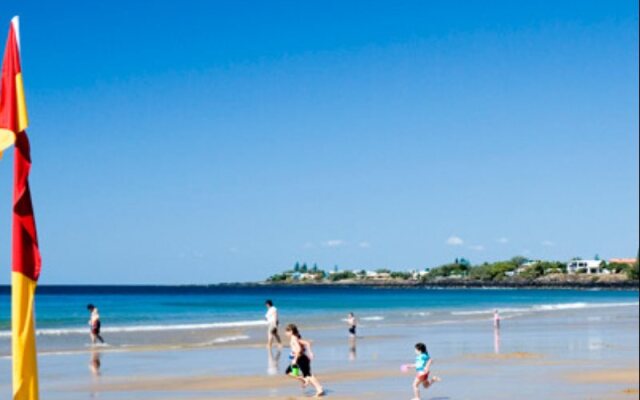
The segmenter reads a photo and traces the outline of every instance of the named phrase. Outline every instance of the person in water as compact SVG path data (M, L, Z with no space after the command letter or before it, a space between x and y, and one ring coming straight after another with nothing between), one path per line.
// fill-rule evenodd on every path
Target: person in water
M279 326L279 314L277 309L274 305L272 300L266 300L265 304L267 308L267 312L265 318L267 321L267 333L268 341L267 346L270 350L272 348L274 340L277 342L279 348L282 348L281 338L280 338L278 330Z
M500 329L501 322L501 318L498 309L495 309L494 312L493 321L494 319L494 328L496 329Z
M321 397L325 395L324 389L316 377L311 373L311 360L314 358L312 350L311 344L308 340L303 340L298 328L295 324L289 324L286 329L286 334L290 341L291 354L290 356L291 362L286 371L287 376L291 377L299 381L303 384L303 388L310 384L313 386L316 391L315 397Z
M415 344L416 360L415 364L406 364L403 369L415 369L417 373L413 384L414 396L413 400L420 400L420 387L423 386L426 390L434 383L440 381L439 377L434 376L430 379L430 370L433 361L428 353L426 345L422 343Z
M87 309L90 313L90 318L88 323L90 327L90 335L92 342L95 346L98 340L100 343L104 343L104 339L102 337L100 333L101 329L101 322L99 312L97 307L92 304L88 304Z
M349 312L347 319L347 323L349 327L348 330L349 334L351 338L355 338L356 336L357 324L357 320L353 312Z

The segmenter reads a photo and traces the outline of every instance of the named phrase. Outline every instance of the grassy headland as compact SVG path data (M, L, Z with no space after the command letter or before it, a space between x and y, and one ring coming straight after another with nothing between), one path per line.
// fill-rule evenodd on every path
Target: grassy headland
M379 269L375 270L359 269L344 270L336 267L332 271L327 271L315 265L310 267L303 263L296 263L293 268L271 276L266 281L270 284L335 284L413 286L468 287L586 287L635 288L639 287L639 260L632 264L601 262L599 273L589 273L585 271L569 272L566 263L557 261L530 260L518 256L507 260L473 265L465 259L457 259L452 263L421 270L403 270Z

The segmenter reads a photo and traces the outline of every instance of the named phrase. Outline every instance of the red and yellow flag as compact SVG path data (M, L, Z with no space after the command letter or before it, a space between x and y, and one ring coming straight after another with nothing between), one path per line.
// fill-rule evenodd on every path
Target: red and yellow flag
M39 396L35 333L34 308L35 290L41 267L41 261L28 179L31 167L30 148L26 130L28 124L20 61L20 51L18 17L11 21L2 67L2 74L0 86L0 152L15 143L14 172L14 186L12 268L12 346L13 368L13 400L37 400Z

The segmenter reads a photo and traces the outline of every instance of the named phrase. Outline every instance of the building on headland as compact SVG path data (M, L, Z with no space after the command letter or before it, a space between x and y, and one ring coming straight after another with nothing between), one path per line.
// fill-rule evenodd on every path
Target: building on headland
M606 274L610 273L609 270L603 268L605 263L601 260L592 259L590 260L584 260L580 259L578 260L572 260L568 262L567 267L567 273L572 274L580 273L591 274Z
M391 278L391 274L387 272L369 271L367 271L366 277L375 280L387 280Z
M633 258L613 258L608 261L609 264L625 264L629 266L634 266L637 261L637 259Z
M423 270L413 270L410 272L414 280L418 280L423 278L429 275L431 268L426 268Z

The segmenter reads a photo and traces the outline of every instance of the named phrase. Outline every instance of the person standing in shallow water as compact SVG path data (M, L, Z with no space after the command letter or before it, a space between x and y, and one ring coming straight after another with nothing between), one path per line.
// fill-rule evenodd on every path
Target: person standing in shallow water
M498 309L495 309L494 312L493 320L494 322L494 328L496 329L500 329L501 322L501 318Z
M348 330L350 338L355 339L356 337L357 324L357 320L354 313L350 311L347 318Z
M92 304L88 304L87 309L90 313L90 318L89 322L90 330L90 334L91 340L94 345L99 341L100 343L104 343L104 339L102 337L100 333L101 329L101 322L99 312L97 307Z
M279 324L279 314L277 309L274 305L272 300L266 300L265 304L267 308L267 312L265 316L268 325L267 330L268 341L267 346L271 350L274 341L276 342L279 348L282 348L282 344L281 339L278 332Z

